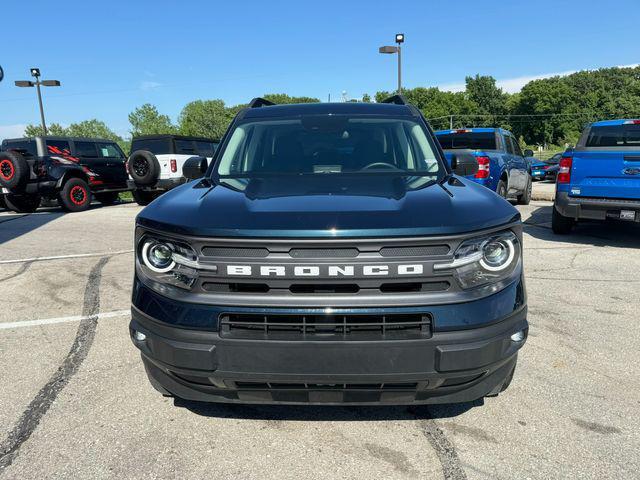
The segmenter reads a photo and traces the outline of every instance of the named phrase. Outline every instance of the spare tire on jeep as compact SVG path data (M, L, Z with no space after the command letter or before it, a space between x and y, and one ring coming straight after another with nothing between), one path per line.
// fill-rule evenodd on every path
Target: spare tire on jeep
M160 172L160 165L155 155L149 151L143 150L137 150L130 155L127 164L129 173L137 185L145 186L154 184L159 176Z
M4 152L0 152L0 185L5 188L18 192L23 188L29 178L29 166L25 158L20 153L12 151L6 151Z

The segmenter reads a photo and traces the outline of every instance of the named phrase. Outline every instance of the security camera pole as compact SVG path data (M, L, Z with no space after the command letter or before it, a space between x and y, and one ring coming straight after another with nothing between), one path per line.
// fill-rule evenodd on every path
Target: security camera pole
M396 34L395 39L397 46L384 46L379 48L379 53L386 54L393 54L397 53L398 57L398 84L397 93L400 94L402 93L402 88L401 65L401 45L404 41L405 37L403 33L398 33L400 34Z
M37 68L30 68L31 75L37 80L35 82L31 81L15 81L15 85L19 87L36 87L39 105L41 120L42 127L44 135L47 135L47 130L45 121L43 105L41 91L40 86L59 86L61 85L60 81L56 80L40 80L40 70Z

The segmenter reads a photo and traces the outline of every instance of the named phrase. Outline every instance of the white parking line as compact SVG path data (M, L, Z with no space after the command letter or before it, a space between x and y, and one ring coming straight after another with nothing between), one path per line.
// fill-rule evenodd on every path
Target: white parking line
M61 317L44 319L20 321L14 322L0 323L0 329L10 329L30 327L60 323L77 322L94 317L92 316L68 316L66 317ZM117 310L119 311L104 312L96 315L97 319L101 319L118 317L130 315L130 310Z
M64 255L58 256L48 256L28 258L22 259L4 260L0 261L0 264L9 264L22 263L44 261L64 259L77 258L95 257L102 256L108 256L119 255L133 252L133 249L129 250L125 250L108 252L93 253L79 254Z

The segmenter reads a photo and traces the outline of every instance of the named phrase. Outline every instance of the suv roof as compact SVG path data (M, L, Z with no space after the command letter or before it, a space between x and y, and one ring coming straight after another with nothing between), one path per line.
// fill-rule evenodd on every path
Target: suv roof
M314 103L292 104L262 106L258 108L246 108L241 116L245 118L280 117L304 115L350 114L402 116L415 116L419 114L416 108L410 105L403 105L384 103L342 102L344 103Z
M135 136L132 138L132 142L138 140L160 139L171 138L169 139L186 140L202 141L213 142L218 142L219 140L211 138L195 136L188 136L173 134L155 134L151 135L145 135Z
M3 142L7 141L19 141L40 139L49 140L61 140L82 141L102 142L117 143L116 141L108 139L102 138L73 137L69 136L54 136L48 135L46 136L24 137L8 139L4 139Z

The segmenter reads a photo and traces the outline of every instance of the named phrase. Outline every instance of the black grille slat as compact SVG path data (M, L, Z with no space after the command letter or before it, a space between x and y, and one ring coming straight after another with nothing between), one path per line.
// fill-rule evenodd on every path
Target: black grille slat
M266 248L254 248L232 247L210 247L206 246L202 248L202 254L207 257L236 258L266 258L269 254L269 250Z
M450 249L448 245L426 245L422 246L411 246L389 247L384 247L379 250L382 257L419 257L423 256L427 257L432 256L445 255L449 253Z
M422 338L431 336L432 317L428 314L357 315L325 315L321 314L303 315L295 315L275 314L271 315L249 314L224 314L220 316L221 336L244 338L304 340L309 339L331 339L356 340L361 338L369 340L374 339L383 340L387 339Z
M289 251L289 255L293 258L304 258L308 259L319 258L356 258L359 254L359 250L356 248L294 248Z

